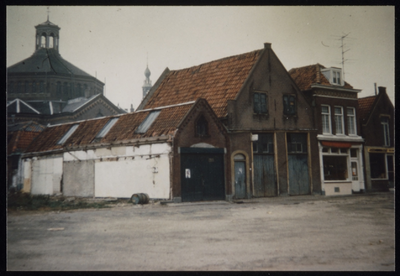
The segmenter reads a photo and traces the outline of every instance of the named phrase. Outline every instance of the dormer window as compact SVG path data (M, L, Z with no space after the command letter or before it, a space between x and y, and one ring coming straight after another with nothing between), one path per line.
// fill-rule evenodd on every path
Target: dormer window
M341 68L327 68L325 69L321 69L321 72L329 82L330 84L337 85L343 85L342 79L341 76L342 71Z

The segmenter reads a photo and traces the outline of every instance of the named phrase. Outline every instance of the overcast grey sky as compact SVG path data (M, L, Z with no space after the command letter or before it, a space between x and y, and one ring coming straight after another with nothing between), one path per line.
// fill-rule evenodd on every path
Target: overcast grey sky
M263 48L263 42L272 42L272 48L287 70L298 67L319 63L327 67L341 67L341 58L340 37L348 33L345 43L345 79L355 88L363 90L358 97L374 95L374 84L387 87L387 91L394 104L394 6L369 6L311 7L293 6L205 7L121 6L50 6L50 21L60 27L60 53L62 57L86 72L106 82L106 96L114 103L128 109L132 103L135 108L140 104L148 53L148 65L151 72L151 79L154 84L166 67L172 70L185 68L218 59ZM47 20L47 6L7 6L7 67L33 55L35 44L35 26Z

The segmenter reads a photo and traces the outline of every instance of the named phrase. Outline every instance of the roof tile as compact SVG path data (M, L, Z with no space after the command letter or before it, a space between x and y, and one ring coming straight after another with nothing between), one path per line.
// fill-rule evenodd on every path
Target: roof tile
M227 101L235 98L254 65L261 54L262 50L257 50L251 52L225 58L184 69L170 71L168 75L164 78L159 86L146 104L143 109L153 108L181 103L202 98L206 99L218 117L225 117L227 110Z

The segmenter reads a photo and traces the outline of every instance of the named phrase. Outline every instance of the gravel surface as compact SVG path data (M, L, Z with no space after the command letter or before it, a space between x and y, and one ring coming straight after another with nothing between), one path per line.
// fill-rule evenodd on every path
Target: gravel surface
M8 214L7 237L7 271L233 271L395 271L395 236L394 193L376 193L336 197L315 196L281 197L244 200L233 203L223 201L196 203L184 203L136 205L122 203L106 209L87 209L56 212L16 211Z

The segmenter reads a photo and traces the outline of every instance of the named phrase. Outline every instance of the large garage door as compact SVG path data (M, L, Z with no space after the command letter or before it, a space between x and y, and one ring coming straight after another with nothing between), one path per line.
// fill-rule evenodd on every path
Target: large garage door
M260 197L277 196L277 187L276 174L274 164L274 151L273 134L258 134L258 141L253 142L254 173L254 197Z
M224 149L208 148L181 148L181 187L182 201L194 201L217 200L225 200L224 166Z

